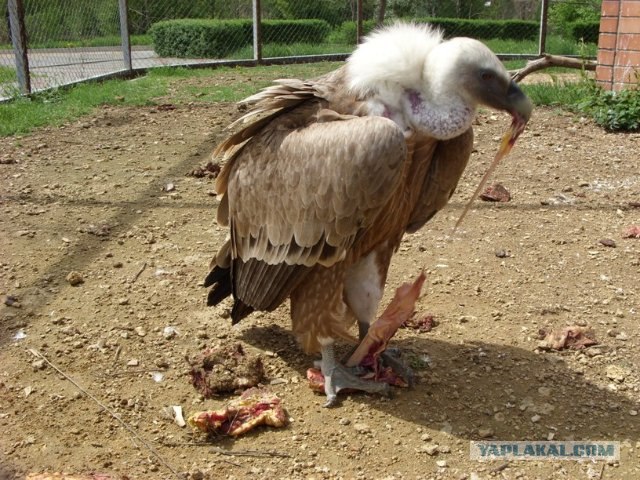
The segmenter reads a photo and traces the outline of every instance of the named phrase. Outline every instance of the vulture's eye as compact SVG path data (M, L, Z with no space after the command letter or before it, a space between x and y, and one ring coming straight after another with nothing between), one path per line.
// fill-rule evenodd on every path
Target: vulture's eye
M494 79L495 77L495 76L492 72L484 71L486 72L482 72L481 77L482 80L485 81L490 81Z

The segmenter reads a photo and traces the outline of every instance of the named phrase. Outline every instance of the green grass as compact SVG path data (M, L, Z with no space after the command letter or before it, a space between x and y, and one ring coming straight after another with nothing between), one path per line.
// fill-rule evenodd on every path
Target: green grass
M287 77L314 78L335 68L340 64L323 62L319 63L282 66L207 69L165 68L151 70L147 75L130 80L110 80L99 83L90 83L80 84L64 89L51 90L28 97L20 97L8 102L0 103L0 136L5 136L28 133L36 128L44 126L56 126L91 113L100 105L119 105L136 106L166 103L182 104L192 102L236 102L255 92L277 78Z
M521 85L522 90L531 98L535 105L550 106L560 106L571 110L575 110L573 106L579 103L585 97L586 89L582 83L571 83L553 82L555 83L525 84Z
M331 54L351 53L356 45L349 45L328 43L316 44L301 43L283 44L277 44L273 43L263 45L262 54L263 58L292 56L297 55L308 55ZM233 53L232 57L236 59L253 58L253 49L250 45Z
M147 75L130 80L111 80L98 83L79 84L66 89L51 90L29 97L22 97L0 105L0 136L24 134L42 126L56 126L91 113L100 105L115 105L138 106L166 103L181 104L191 103L236 102L254 93L277 78L314 78L338 67L341 62L322 62L306 64L294 64L285 66L220 68L214 69L162 68L150 70ZM579 103L586 93L583 84L565 84L559 81L551 84L523 85L523 89L532 99L536 105L554 105L569 108ZM6 68L0 69L0 75L11 75L11 81L16 72Z
M556 35L548 35L546 43L546 53L562 55L595 56L597 53L597 45L594 43L582 43ZM492 39L482 41L497 54L538 54L538 40L513 40Z
M16 73L15 69L8 67L0 65L0 84L14 82L18 79L16 77Z

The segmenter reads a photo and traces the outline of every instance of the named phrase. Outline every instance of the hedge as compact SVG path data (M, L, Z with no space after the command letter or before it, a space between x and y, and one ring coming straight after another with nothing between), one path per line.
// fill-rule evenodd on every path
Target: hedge
M573 22L569 24L568 28L571 35L574 40L594 43L598 42L600 22L598 21L593 22L581 21Z
M477 20L446 18L418 18L411 20L416 23L427 23L441 28L447 37L465 36L480 39L514 39L519 40L526 39L530 40L538 38L539 26L538 22L515 20ZM356 22L345 22L331 34L330 39L337 43L355 43L356 33ZM363 24L364 34L368 33L375 28L375 22L366 20Z
M234 20L181 19L157 22L151 26L149 32L152 37L155 51L159 56L185 58L222 58L237 50L252 44L252 19ZM330 31L330 27L328 23L322 20L264 20L262 24L263 41L270 43L322 43Z

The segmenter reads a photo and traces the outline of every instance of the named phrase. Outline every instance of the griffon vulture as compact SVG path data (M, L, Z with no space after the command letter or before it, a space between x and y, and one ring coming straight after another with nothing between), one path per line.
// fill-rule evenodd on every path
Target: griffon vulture
M530 117L532 104L510 77L498 58L480 42L466 37L444 40L441 32L428 26L400 23L373 33L356 49L343 67L313 81L282 80L245 100L252 108L240 121L246 125L219 145L214 153L226 162L215 184L221 199L217 214L218 223L230 227L230 239L220 248L204 284L211 287L207 303L214 306L231 294L234 300L231 316L234 324L255 310L271 311L290 298L292 330L306 353L320 353L328 406L334 403L338 389L349 388L385 393L389 385L360 379L334 358L333 346L336 339L355 340L348 328L357 320L361 340L375 317L383 292L390 261L404 234L415 232L444 207L452 195L471 155L473 139L472 124L479 104L509 113L513 117L508 144L513 144Z

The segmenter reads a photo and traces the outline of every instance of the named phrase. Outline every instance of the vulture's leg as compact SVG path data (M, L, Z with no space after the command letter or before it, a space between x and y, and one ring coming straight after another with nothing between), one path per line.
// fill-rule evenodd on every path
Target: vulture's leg
M386 396L390 395L390 389L389 385L385 383L368 380L363 379L354 375L350 370L335 359L333 343L333 339L320 339L322 346L321 354L322 352L321 370L325 380L325 393L327 397L327 401L323 406L328 407L335 406L337 399L337 395L340 390L349 389L364 391L371 393L379 393Z
M370 326L376 319L376 315L383 293L389 266L393 249L383 245L350 267L346 272L345 285L345 300L357 318L360 342L366 337ZM404 364L400 358L400 352L396 349L389 349L380 355L384 365L390 367L406 381L412 387L415 380L415 374L411 368Z
M322 356L320 368L325 379L325 390L327 397L326 407L335 404L338 391L348 389L387 394L389 390L389 385L369 380L365 380L354 375L353 370L346 367L336 360L334 353L334 340L340 339L356 344L356 340L349 331L353 319L343 297L345 267L341 262L331 267L315 267L290 295L291 305L292 330L306 353L320 352Z

